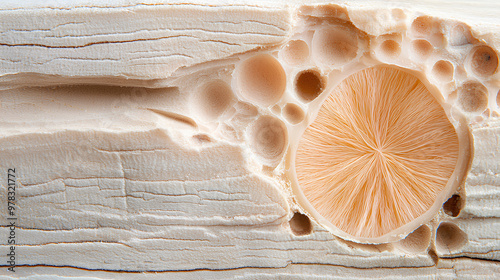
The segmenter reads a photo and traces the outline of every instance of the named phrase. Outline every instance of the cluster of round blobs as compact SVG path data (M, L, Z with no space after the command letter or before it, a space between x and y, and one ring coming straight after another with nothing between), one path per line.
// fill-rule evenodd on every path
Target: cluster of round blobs
M240 99L255 105L263 109L267 108L269 112L264 112L265 115L257 119L248 129L247 137L254 153L266 166L274 168L278 165L282 158L288 145L288 128L303 124L307 117L306 113L308 104L313 101L324 91L326 84L326 79L316 67L312 67L309 44L299 39L289 41L278 53L268 54L259 54L243 59L237 67L234 75L235 83ZM291 77L286 73L293 73Z
M247 132L253 151L265 165L275 167L282 158L288 143L288 128L304 123L307 118L308 106L316 101L324 91L327 85L327 73L335 69L341 69L357 59L364 51L357 32L343 26L335 26L335 28L319 28L314 31L313 35L293 38L276 53L267 53L254 55L242 60L236 69L234 78L240 99L256 105L261 108L268 108L269 112L255 121ZM482 114L488 106L488 89L484 84L497 72L498 56L492 48L480 43L473 38L468 27L462 24L456 24L446 30L437 19L425 16L415 18L406 36L398 35L381 36L375 39L374 56L384 63L395 63L406 57L430 67L423 67L426 74L436 85L447 85L454 84L457 94L455 102L462 111L469 114ZM467 243L467 235L455 224L449 221L444 221L434 226L424 224L393 246L409 253L419 253L427 251L432 255L456 252ZM313 228L307 215L296 212L290 220L290 230L297 236L310 234ZM454 195L443 207L445 213L453 217L457 217L464 204L458 195ZM454 49L458 52L466 52L462 62L467 73L455 73L460 66L456 60L447 60L440 49ZM431 245L431 239L435 239L435 246Z
M300 34L289 41L277 52L265 52L253 55L243 56L241 61L237 64L230 81L216 80L202 86L194 103L200 113L207 119L215 119L221 116L236 99L231 88L235 91L240 103L255 105L254 109L259 111L246 131L245 136L253 152L263 165L274 168L280 163L288 146L289 130L295 126L304 125L308 120L309 105L318 103L319 97L325 90L330 73L348 66L369 51L374 58L385 64L419 65L420 69L440 89L448 103L454 103L463 112L472 116L484 114L492 105L491 100L496 100L497 111L500 104L500 92L492 80L497 76L499 60L498 55L494 49L474 38L468 26L460 23L446 23L432 17L421 16L414 19L406 34L388 34L373 38L369 45L363 45L360 33L348 26L339 25L316 28L313 33ZM459 215L464 203L459 195L454 195L443 205L443 212L452 217L435 225L422 225L402 240L393 245L407 253L419 253L427 251L431 255L452 253L462 248L467 242L467 235L455 224L449 220ZM310 234L314 228L307 215L296 212L290 220L290 230L297 236ZM431 239L435 239L435 246L431 245ZM495 93L497 98L491 98Z
M474 37L469 27L463 23L447 22L428 16L420 16L413 20L410 31L410 36L414 38L411 44L413 53L422 61L429 60L430 75L441 88L443 92L450 92L446 97L448 103L455 104L466 114L470 116L489 115L492 110L500 112L500 92L497 84L493 82L497 76L499 61L497 52L491 47Z
M430 16L419 16L413 20L405 40L401 34L389 34L380 36L375 39L374 56L381 61L387 63L399 63L408 57L416 64L422 65L427 77L431 78L444 93L449 92L445 97L448 103L454 103L465 113L470 116L477 116L482 114L489 116L492 110L500 111L500 92L497 85L493 81L492 77L497 74L499 63L498 53L492 48L474 37L469 27L462 23L444 21ZM492 100L490 105L488 100Z

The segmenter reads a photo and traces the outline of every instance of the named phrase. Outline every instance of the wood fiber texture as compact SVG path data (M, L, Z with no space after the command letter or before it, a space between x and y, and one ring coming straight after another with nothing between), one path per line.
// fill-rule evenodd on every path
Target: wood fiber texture
M469 11L444 11L443 5L427 1L412 5L411 1L388 4L364 1L344 4L304 4L299 1L190 1L186 2L136 1L84 1L19 3L8 1L0 3L0 254L0 279L10 279L401 279L499 279L500 270L500 104L496 104L500 86L500 74L476 72L467 54L477 45L488 45L496 56L500 47L500 26L492 11L500 11L499 3L483 1L473 6L466 0L455 5ZM301 136L292 129L312 122L314 109L332 88L330 81L340 81L360 68L353 62L391 64L395 52L402 57L428 63L411 69L429 79L433 92L450 92L440 100L467 112L459 80L471 79L485 85L486 104L479 98L472 99L479 113L464 112L472 156L463 182L455 192L460 201L441 208L424 226L431 237L424 245L420 239L380 244L362 244L340 238L310 215L311 232L301 223L289 223L295 212L307 213L295 197L285 170L291 147ZM284 50L291 40L317 41L309 31L342 24L342 30L352 30L361 43L347 61L333 70L322 64L332 57L315 55L322 51L311 46L304 61L290 60ZM405 34L418 41L411 24L415 17L429 15L438 20L445 31L463 20L472 33L451 38L453 32L424 39L433 48L427 59L424 48L405 43ZM241 77L252 74L258 82L266 79L246 63L263 51L265 63L284 65L264 98L239 87L260 88ZM10 232L7 208L8 169L16 169L16 273L7 270L8 237ZM294 91L294 75L310 69L329 82L314 89L326 93L302 97ZM447 82L447 63L430 62L448 48L454 71ZM450 47L455 40L466 40L470 46ZM293 55L303 54L299 47Z

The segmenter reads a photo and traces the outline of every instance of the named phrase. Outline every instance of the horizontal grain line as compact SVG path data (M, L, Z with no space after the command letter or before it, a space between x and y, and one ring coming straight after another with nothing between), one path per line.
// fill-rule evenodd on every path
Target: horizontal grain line
M386 270L409 269L417 269L430 268L435 266L418 266L414 267L412 266L390 267L354 267L343 265L338 264L320 263L299 263L289 262L287 265L278 267L250 266L245 266L230 268L199 268L179 270L123 270L103 269L99 269L85 268L76 266L64 265L47 265L43 264L27 265L16 265L16 267L41 267L64 268L69 268L88 271L96 271L116 273L159 273L184 272L207 271L229 271L249 269L284 269L290 266L296 265L303 266L301 265L320 266L330 266L339 267L357 270L362 270L377 269ZM0 265L0 267L8 267L5 265Z
M0 43L0 46L13 47L39 47L51 49L74 49L83 48L95 45L108 44L120 44L131 43L142 42L157 41L167 39L177 38L184 37L199 40L200 38L194 36L186 35L175 35L173 36L167 36L154 38L144 39L125 40L117 41L101 41L88 43L83 45L69 46L53 46L41 44L18 44ZM226 42L230 44L232 43Z

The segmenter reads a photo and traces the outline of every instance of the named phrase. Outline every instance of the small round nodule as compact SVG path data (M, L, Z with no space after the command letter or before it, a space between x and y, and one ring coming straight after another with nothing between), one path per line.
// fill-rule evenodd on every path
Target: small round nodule
M478 46L472 50L470 60L470 66L473 72L477 75L483 77L489 76L495 73L497 70L499 63L498 55L491 47L487 46Z
M399 43L393 40L385 40L380 46L381 53L387 58L393 58L399 56L401 52L401 48Z
M295 88L298 95L302 101L306 102L310 102L318 97L323 91L325 86L324 83L324 79L318 71L310 69L311 70L306 70L298 73L295 81Z
M486 87L482 84L478 82L474 81L468 81L461 86L458 90L458 94L457 101L462 110L466 112L473 113L480 113L487 109L488 101L488 91Z
M466 233L461 230L458 226L452 223L448 222L444 222L439 225L436 234L436 246L439 252L444 253L451 253L460 249L468 242L468 237Z
M286 86L286 74L279 61L272 56L267 54L260 54L243 61L237 70L237 82L239 91L243 98L249 101L262 106L269 106L279 101L284 93Z
M413 55L415 59L426 59L430 56L434 49L434 48L430 42L426 40L420 39L411 42L411 46L412 54Z
M308 216L298 212L295 212L293 216L290 220L289 222L290 228L293 234L297 236L301 236L310 234L312 231L312 224Z
M412 22L411 27L412 32L417 35L422 36L428 36L432 33L434 25L435 25L435 21L432 17L426 16L419 16Z
M312 53L313 57L318 63L329 66L340 66L345 64L354 59L357 55L358 49L357 34L351 31L340 28L333 28L331 29L324 29L316 31L313 36L312 45Z
M262 116L254 122L249 131L249 139L251 150L267 165L273 167L278 164L285 150L287 143L287 130L285 124L277 118L270 116Z
M287 103L284 108L283 111L283 115L287 121L291 124L297 124L303 121L305 117L305 114L301 107L293 103Z
M444 60L438 60L434 65L432 69L432 74L436 80L442 83L449 82L453 79L454 69L453 65L451 62Z
M226 110L233 100L233 93L231 89L228 84L221 80L216 80L208 83L203 86L195 93L193 103L195 106L196 111L202 119L211 120L218 118Z
M299 65L304 63L308 60L309 56L309 47L305 41L301 40L292 40L285 45L281 52L281 56L288 64L293 65Z

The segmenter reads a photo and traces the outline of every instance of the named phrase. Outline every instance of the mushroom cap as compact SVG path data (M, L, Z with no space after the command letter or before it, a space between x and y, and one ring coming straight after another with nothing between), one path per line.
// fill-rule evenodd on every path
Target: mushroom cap
M376 66L356 73L343 80L329 95L322 105L315 119L305 130L296 150L294 166L299 190L322 220L352 239L367 242L373 241L410 223L425 214L437 203L442 203L446 197L442 192L449 192L448 186L459 157L459 139L455 128L450 122L443 108L421 80L408 72L394 67Z

